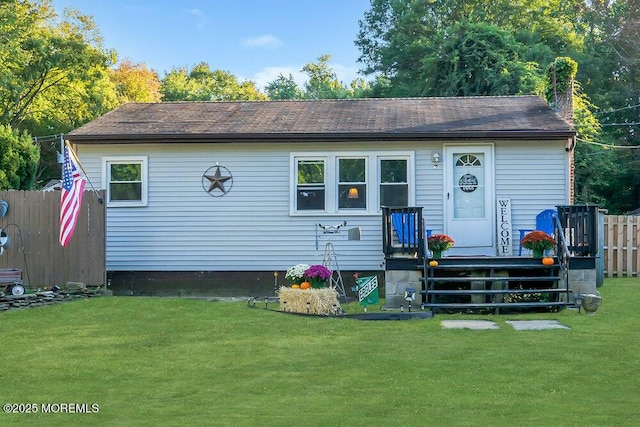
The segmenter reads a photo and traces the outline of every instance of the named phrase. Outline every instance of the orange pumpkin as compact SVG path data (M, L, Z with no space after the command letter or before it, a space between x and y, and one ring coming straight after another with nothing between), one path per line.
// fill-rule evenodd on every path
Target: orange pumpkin
M300 288L303 289L310 289L312 286L310 282L304 282L300 284Z
M296 284L292 284L291 287L293 289L299 289L300 287L300 285Z
M433 260L429 262L429 266L434 267L438 266L438 262L434 260Z
M549 266L554 264L554 259L550 257L544 257L542 260L542 264L545 265Z

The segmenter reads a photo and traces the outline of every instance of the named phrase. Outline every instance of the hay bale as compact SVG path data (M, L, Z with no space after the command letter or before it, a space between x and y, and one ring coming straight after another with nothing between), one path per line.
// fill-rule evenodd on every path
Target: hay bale
M306 289L294 289L290 287L280 286L279 293L280 311L319 315L334 315L338 314L342 311L338 299L338 294L334 288Z

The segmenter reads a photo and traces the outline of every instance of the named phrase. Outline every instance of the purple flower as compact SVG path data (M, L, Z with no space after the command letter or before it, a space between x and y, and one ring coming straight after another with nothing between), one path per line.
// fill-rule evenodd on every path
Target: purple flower
M311 279L320 279L325 280L331 277L332 273L329 269L322 265L311 265L304 273L304 277Z

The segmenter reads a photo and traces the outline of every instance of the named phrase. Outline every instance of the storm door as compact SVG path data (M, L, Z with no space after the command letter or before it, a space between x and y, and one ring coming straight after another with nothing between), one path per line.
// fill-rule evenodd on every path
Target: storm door
M492 254L494 230L493 181L493 153L492 146L446 146L445 168L446 186L445 190L446 198L446 231L455 241L456 252L474 254Z

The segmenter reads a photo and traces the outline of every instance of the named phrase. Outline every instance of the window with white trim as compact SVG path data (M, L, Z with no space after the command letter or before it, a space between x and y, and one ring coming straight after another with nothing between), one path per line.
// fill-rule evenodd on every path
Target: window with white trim
M338 209L361 209L366 210L367 206L367 183L366 185L367 169L366 158L338 158Z
M296 160L296 174L297 178L296 191L296 209L300 211L317 210L325 210L325 159L307 159L301 158Z
M397 158L380 158L380 181L379 185L380 191L380 206L409 206L409 192L408 169L408 164L407 159Z
M411 206L413 202L414 152L390 152L382 154L378 152L339 152L337 153L291 153L291 167L292 173L290 213L295 214L318 214L357 213L376 214L380 212L380 206Z
M107 205L111 207L116 207L147 206L147 157L137 157L135 158L104 158L104 172L105 182L103 186L106 190Z

